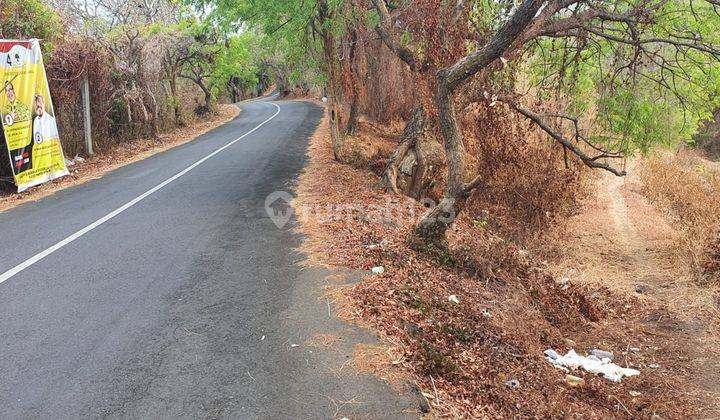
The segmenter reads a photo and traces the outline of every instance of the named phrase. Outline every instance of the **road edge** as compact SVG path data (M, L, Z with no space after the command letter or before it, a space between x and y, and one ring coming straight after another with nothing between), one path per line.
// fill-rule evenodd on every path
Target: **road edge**
M328 316L348 326L347 331L359 331L371 339L344 343L348 352L345 365L358 375L365 375L383 383L393 392L398 400L404 400L409 405L403 413L406 417L421 418L430 415L432 409L415 377L406 371L398 368L392 355L398 356L397 348L381 336L375 327L347 313L353 310L348 291L364 280L368 272L330 263L325 259L321 243L322 239L317 235L318 221L312 218L297 217L292 231L300 237L301 243L296 250L303 258L297 263L304 270L319 270L327 272L322 281L321 301L326 301L328 306ZM306 153L307 162L297 179L293 190L295 197L292 203L298 217L297 209L310 205L317 194L321 194L311 180L316 170L336 163L332 157L327 155L330 139L329 121L324 102L312 98L294 98L289 101L305 102L321 107L324 114L310 137Z
M207 122L198 122L188 127L181 127L161 135L162 142L157 142L149 144L147 139L137 139L124 144L134 150L127 155L117 157L112 152L105 154L99 154L76 166L70 167L71 175L48 182L20 193L16 193L0 196L0 214L25 203L39 200L55 194L60 191L86 183L103 177L113 171L133 163L141 161L160 153L167 151L195 140L206 133L223 125L237 118L241 112L239 104L220 104L226 110L215 119Z

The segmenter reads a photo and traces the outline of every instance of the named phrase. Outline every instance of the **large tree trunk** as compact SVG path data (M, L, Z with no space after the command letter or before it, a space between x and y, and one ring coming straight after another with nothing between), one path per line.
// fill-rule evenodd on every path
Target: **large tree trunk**
M329 39L323 43L327 45L332 43L333 47L325 47L326 57L329 67L328 71L329 75L329 80L327 86L327 108L329 120L331 139L334 156L336 160L341 160L341 154L343 142L343 137L340 131L340 113L339 100L338 96L339 92L336 79L336 65L334 61L334 38L332 35L324 35L323 38Z
M172 100L173 104L172 105L173 107L175 123L179 126L186 126L182 116L182 112L179 98L177 88L177 74L171 73L169 78L169 82Z
M445 195L440 204L423 218L415 229L417 235L431 242L438 243L444 242L446 230L464 208L468 197L472 191L480 182L479 177L469 183L464 183L465 169L465 148L460 135L453 100L453 92L470 77L474 75L501 57L537 14L545 0L525 0L516 9L510 18L483 47L460 59L451 66L437 72L437 87L436 96L441 134L444 142L448 171L448 177Z
M212 96L210 90L206 88L203 88L204 95L205 107L208 111L211 109Z
M417 163L412 176L412 181L410 187L407 192L410 196L418 200L422 198L430 180L428 178L430 170L430 165L429 158L426 154L428 148L429 142L435 142L436 140L425 135L421 135L417 140L414 147Z
M383 176L382 185L388 192L398 193L397 180L399 173L398 171L400 164L407 154L410 149L414 147L419 138L424 134L426 118L425 111L420 104L413 109L412 114L405 127L403 133L400 143L391 155L387 167Z
M412 116L407 125L401 142L391 156L390 161L383 177L383 185L388 192L398 193L397 180L399 175L398 170L404 158L411 149L415 150L416 163L410 184L406 189L407 194L416 198L421 198L425 187L428 170L428 163L422 147L418 147L422 141L430 141L426 135L426 116L418 93L421 87L419 72L425 71L418 64L418 58L412 50L404 46L395 30L393 20L383 0L372 0L380 16L380 23L375 29L383 43L403 61L414 75L413 98L415 105Z
M346 130L346 135L354 135L356 134L359 117L360 95L360 84L355 61L358 38L357 28L353 28L351 34L350 42L349 61L352 89L352 100Z
M357 88L354 88L353 98L350 109L346 131L346 135L354 135L357 133L357 129L359 118L359 92L357 92Z
M330 137L332 141L333 152L336 160L341 160L343 141L343 136L340 132L340 109L338 95L339 90L336 83L333 79L335 72L330 69L330 80L328 81L327 92L328 116L330 120ZM330 64L330 67L335 67L335 64Z
M445 241L445 235L448 228L453 222L465 204L465 198L458 200L450 197L446 197L441 200L439 204L423 217L415 228L414 233L425 240L429 243L442 246Z
M426 215L415 229L417 235L431 242L439 243L444 240L446 231L455 218L462 210L469 195L470 189L464 184L465 164L465 147L460 137L452 95L452 91L448 87L447 72L443 70L438 73L437 101L441 136L443 136L448 170L448 177L445 195L438 206Z
M194 81L200 88L203 92L204 96L204 104L199 113L203 114L210 112L211 108L212 98L212 94L210 88L206 86L202 79L195 79Z
M332 17L332 13L328 4L327 0L320 0L318 4L318 20L321 28L320 33L322 41L324 57L327 67L327 75L328 79L327 88L327 106L330 128L332 146L335 159L340 162L343 142L343 137L340 130L340 96L341 90L340 85L340 75L336 51L336 40L331 28L329 28L328 22Z

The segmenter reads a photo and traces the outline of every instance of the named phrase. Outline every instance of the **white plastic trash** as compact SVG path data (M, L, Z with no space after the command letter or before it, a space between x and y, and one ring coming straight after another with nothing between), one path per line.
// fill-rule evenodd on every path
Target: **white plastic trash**
M641 372L635 369L625 368L615 364L608 358L601 359L594 355L584 356L580 356L572 349L567 352L564 356L559 354L553 349L549 349L544 352L547 360L555 366L565 371L580 368L588 372L598 374L613 382L620 383L623 377L637 376Z

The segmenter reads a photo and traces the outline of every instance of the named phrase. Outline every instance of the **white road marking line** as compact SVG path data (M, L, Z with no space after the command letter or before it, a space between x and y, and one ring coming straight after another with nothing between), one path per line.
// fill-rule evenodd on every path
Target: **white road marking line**
M0 284L11 278L37 262L96 228L120 214L189 172L206 161L254 132L277 116L280 112L280 108L276 103L267 102L271 105L275 106L277 110L272 116L265 120L249 131L199 160L188 167L120 207L64 239L0 275Z

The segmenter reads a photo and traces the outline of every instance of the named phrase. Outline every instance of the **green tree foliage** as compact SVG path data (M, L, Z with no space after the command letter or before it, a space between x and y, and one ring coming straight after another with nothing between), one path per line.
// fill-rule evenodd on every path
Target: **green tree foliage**
M544 97L567 101L564 111L575 116L592 116L588 124L591 139L604 147L627 154L639 151L644 153L659 145L670 145L690 141L702 122L712 117L712 113L720 104L720 71L717 60L705 51L684 47L682 38L695 39L699 36L709 45L720 45L720 18L712 4L705 2L688 3L684 0L665 1L654 23L644 28L644 33L637 35L640 41L656 39L675 39L679 44L643 42L638 46L632 38L623 38L624 22L606 22L601 37L590 31L582 36L540 39L528 54L531 85ZM638 4L623 1L614 5L616 14L626 13ZM621 35L617 37L605 35L614 32Z
M214 91L219 92L228 90L232 97L239 89L239 93L253 91L258 83L259 61L261 57L256 55L261 39L252 31L246 31L241 34L229 36L225 42L225 48L221 49L217 57L215 65L211 74L211 84Z
M254 31L230 32L230 26L221 26L209 19L200 19L188 13L186 17L176 24L170 25L153 24L146 27L145 32L160 37L168 44L164 64L170 78L179 77L187 79L199 86L206 96L205 108L209 108L211 101L226 93L233 100L240 100L255 89L258 82L257 76L261 55L256 54L261 41L260 37Z
M191 2L199 9L212 8L211 17L219 27L242 31L253 30L263 35L261 44L255 44L264 54L263 60L272 67L274 73L285 73L275 76L295 84L318 84L327 80L326 62L322 54L322 41L319 34L326 33L338 37L345 29L339 12L346 2L342 0L298 0L276 1L246 0L205 0Z

